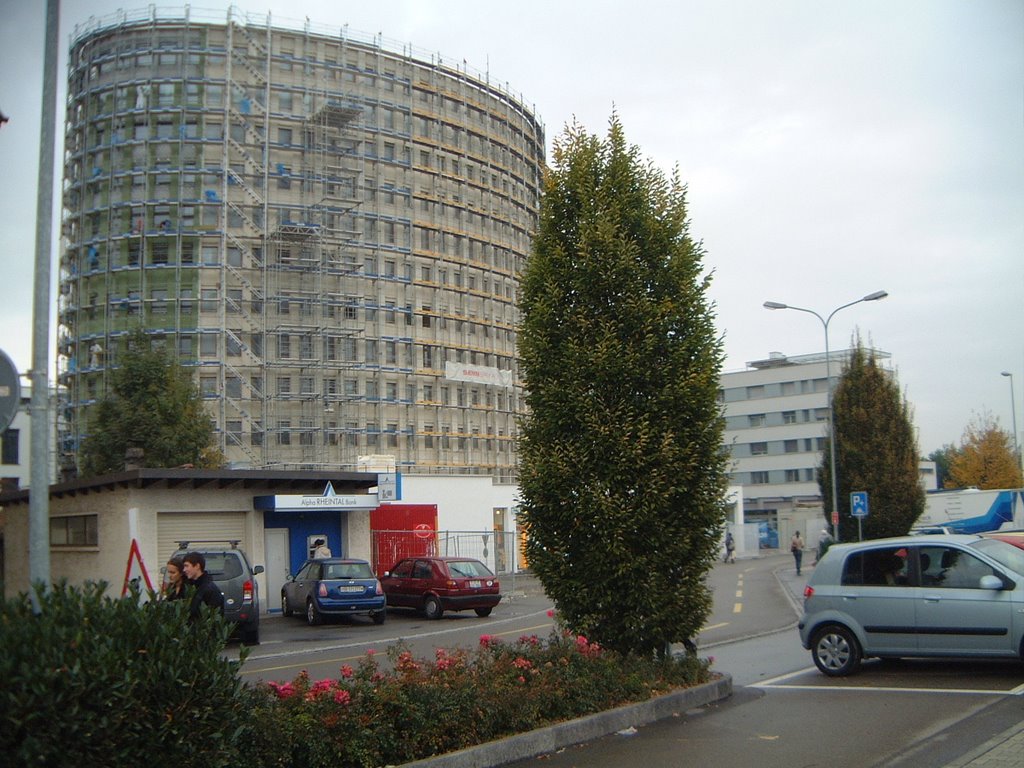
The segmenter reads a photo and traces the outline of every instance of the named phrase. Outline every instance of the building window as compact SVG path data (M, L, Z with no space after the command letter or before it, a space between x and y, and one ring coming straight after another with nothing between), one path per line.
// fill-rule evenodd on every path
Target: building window
M765 425L765 414L752 414L748 416L748 427L761 427Z
M755 442L750 444L751 455L756 456L767 455L768 451L766 442Z
M50 518L50 545L54 547L98 547L98 514L72 516Z
M800 470L796 469L786 469L785 472L785 482L799 482Z
M794 439L784 440L784 453L794 453L798 452L798 440Z
M782 413L783 421L784 424L796 424L796 411L787 411Z
M747 386L746 391L747 399L758 399L764 397L764 385L756 385L754 386Z
M277 445L290 445L291 443L290 421L285 420L277 422Z
M0 451L2 455L0 462L5 465L19 465L19 429L7 429L3 433L0 439Z
M766 471L757 471L751 473L751 484L756 485L769 483L769 473Z

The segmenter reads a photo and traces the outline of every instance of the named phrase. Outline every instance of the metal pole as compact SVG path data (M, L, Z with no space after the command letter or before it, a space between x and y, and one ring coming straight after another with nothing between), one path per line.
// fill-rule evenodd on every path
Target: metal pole
M831 520L833 529L833 538L836 543L840 543L839 526L838 497L838 489L836 465L836 451L835 428L833 413L831 361L828 325L838 308L825 320L815 313L818 318L823 323L825 336L826 369L827 383L827 399L829 434L830 450L830 471L832 506Z
M30 407L31 415L29 541L29 583L48 589L50 582L49 515L49 437L50 433L48 372L49 348L50 277L54 150L55 146L56 78L60 0L47 0L37 200L37 212L33 306L32 366L30 377L32 387Z
M1022 483L1024 483L1024 454L1022 454L1017 429L1017 421L1015 407L1015 397L1013 379L1013 373L1004 370L1001 375L1009 378L1011 394L1011 410L1012 418L1014 447L1018 461L1020 464L1022 475Z

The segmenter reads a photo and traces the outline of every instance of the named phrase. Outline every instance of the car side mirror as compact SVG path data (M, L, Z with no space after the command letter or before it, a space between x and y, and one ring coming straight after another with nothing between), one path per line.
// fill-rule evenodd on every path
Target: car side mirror
M979 585L981 589L988 590L1002 590L1006 588L1004 581L997 576L989 574L981 577Z
M257 565L253 567L253 574L256 575L260 574L264 572L264 566L261 565Z

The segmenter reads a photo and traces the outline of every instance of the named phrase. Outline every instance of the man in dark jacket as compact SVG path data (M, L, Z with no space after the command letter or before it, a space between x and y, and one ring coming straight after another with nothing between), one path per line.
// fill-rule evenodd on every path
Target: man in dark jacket
M198 618L200 614L200 606L204 604L216 608L223 616L224 606L224 596L213 580L212 576L205 571L206 562L203 553L193 551L188 553L183 557L183 569L188 582L195 589L189 608L190 621Z

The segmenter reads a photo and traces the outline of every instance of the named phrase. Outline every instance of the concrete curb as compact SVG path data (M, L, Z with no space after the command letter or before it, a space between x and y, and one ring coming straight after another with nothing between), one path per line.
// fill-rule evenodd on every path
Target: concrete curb
M489 768L532 757L605 736L632 727L640 726L727 698L732 694L732 676L720 672L720 677L708 683L677 691L646 701L628 705L461 750L403 764L400 768Z

